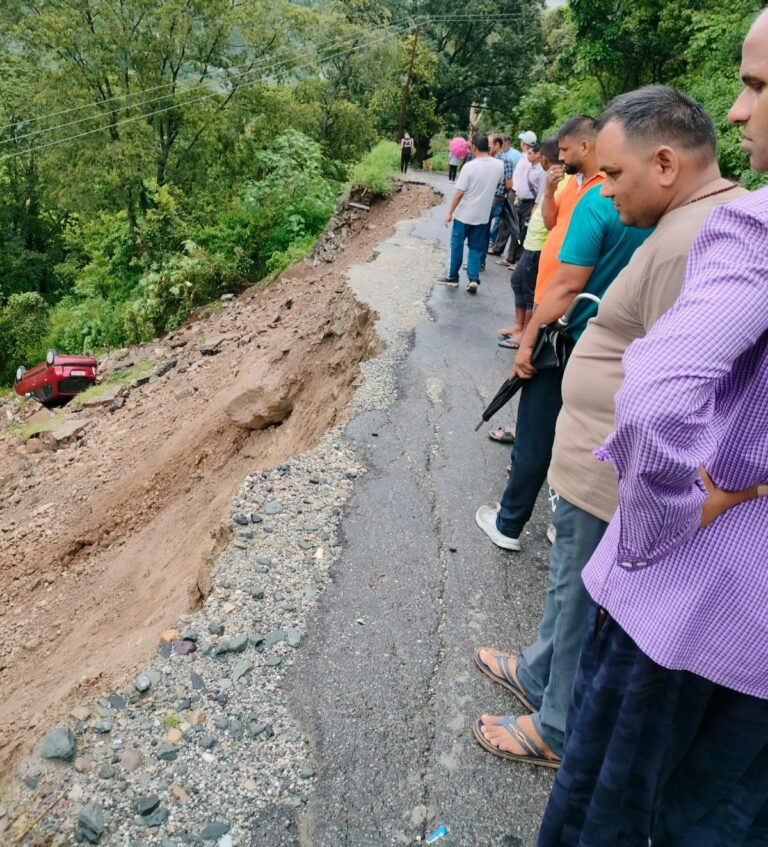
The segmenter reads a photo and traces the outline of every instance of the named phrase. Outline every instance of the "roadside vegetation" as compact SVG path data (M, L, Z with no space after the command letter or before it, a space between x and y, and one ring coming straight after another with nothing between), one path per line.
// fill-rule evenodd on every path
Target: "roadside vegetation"
M612 95L648 82L676 83L703 101L717 122L724 172L749 186L757 185L724 115L738 87L739 43L761 0L735 0L725 6L716 0L639 0L628 10L604 0L575 0L553 11L523 0L421 0L417 10L402 0L238 2L198 0L191 18L186 0L147 3L143 0L65 0L37 3L11 0L0 4L0 372L0 382L8 386L17 365L38 362L48 347L74 353L144 341L171 330L222 294L268 281L309 251L350 181L362 182L376 194L386 194L398 169L397 137L406 76L411 84L403 122L416 141L414 166L429 158L434 171L447 168L447 139L466 130L471 106L479 106L479 128L517 131L530 128L545 135L574 113L596 114Z

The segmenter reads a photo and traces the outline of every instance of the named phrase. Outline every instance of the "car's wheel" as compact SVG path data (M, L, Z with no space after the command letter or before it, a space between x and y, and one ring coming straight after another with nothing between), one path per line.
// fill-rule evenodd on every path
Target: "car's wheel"
M19 366L16 371L15 380L16 384L20 383L23 377L26 372L26 368L23 366Z
M47 351L46 358L46 362L50 367L54 364L57 354L55 350L52 349Z

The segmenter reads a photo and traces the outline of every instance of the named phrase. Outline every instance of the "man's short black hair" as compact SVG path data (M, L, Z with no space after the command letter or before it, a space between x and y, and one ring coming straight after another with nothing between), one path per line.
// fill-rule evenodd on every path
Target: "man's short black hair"
M540 154L553 164L559 161L559 148L558 137L551 137L543 140L540 144Z
M502 134L498 133L493 133L489 135L489 144L492 143L503 145L503 138Z
M716 156L716 136L713 124L705 109L695 100L675 88L664 85L649 85L634 91L619 95L608 104L597 121L596 130L600 131L611 121L617 122L623 130L630 144L656 145L661 144L678 145L689 151L699 151L708 161Z
M472 145L480 152L489 152L489 140L487 134L480 132L476 132L472 138Z
M570 119L563 124L558 131L558 140L568 137L577 141L594 139L596 134L594 118L584 115L579 115Z

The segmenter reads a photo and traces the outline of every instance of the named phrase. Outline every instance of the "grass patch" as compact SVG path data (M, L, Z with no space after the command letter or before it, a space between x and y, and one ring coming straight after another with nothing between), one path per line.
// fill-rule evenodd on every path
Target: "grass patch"
M164 728L169 729L178 727L181 722L180 718L174 714L166 714L162 720L162 724Z
M393 181L399 173L400 151L399 147L395 142L387 141L381 141L352 169L351 178L353 183L357 183L371 190L377 196L387 196L391 193Z
M129 383L135 379L153 370L155 366L151 361L142 361L130 368L112 373L104 382L94 385L75 396L68 405L75 409L82 407L85 403L98 397L110 388Z
M63 413L57 412L49 420L25 424L12 423L2 431L3 435L15 436L25 443L31 438L43 432L54 430L63 422Z

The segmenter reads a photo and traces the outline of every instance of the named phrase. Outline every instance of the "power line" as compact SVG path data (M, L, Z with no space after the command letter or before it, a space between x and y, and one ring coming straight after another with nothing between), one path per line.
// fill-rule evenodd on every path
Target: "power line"
M0 157L0 162L35 152L44 149L81 138L119 126L145 119L188 105L204 101L214 97L231 96L234 92L214 92L210 94L176 103L164 108L144 113L117 121L112 121L106 125L42 144L4 155ZM402 34L398 32L390 32L380 38L352 48L324 57L325 61L356 52L382 42L396 35ZM236 90L261 82L263 78L259 78L243 83ZM308 67L313 62L308 62L296 67ZM94 116L95 120L105 116ZM407 31L407 26L401 31Z
M216 97L233 96L236 91L262 81L263 75L255 79L241 84L229 92L215 92L199 97L187 99L163 108L109 123L103 126L0 156L0 162L88 136L118 126L146 119L169 111ZM410 21L387 25L378 30L386 33L382 37L326 56L321 55L312 60L293 66L293 70L309 67L317 61L326 62L344 55L351 54L383 42L408 30L413 26L417 26L426 18L437 20L444 22L455 20L505 21L509 22L518 17L517 15L489 15L457 14L458 15L421 16ZM80 119L35 131L10 139L2 140L0 144L48 133L77 124L92 120L105 119L105 115L94 114ZM257 66L230 79L235 79L261 71L267 72L287 64L289 60L283 60L278 62ZM174 93L123 107L115 111L123 111L129 108L137 108L177 95ZM184 94L205 84L200 82L180 93ZM129 96L136 96L140 91L133 94L117 96L111 99L123 99ZM70 110L63 110L60 114L88 107L86 105ZM90 106L98 106L109 101L97 101ZM157 89L145 89L142 93ZM324 47L323 50L334 48Z
M174 82L168 82L124 94L118 95L42 115L17 120L0 126L0 130L12 128L20 123L31 124L48 118L57 117L90 108L102 106L106 104L158 91L172 86ZM377 27L374 31L382 32L391 29L398 29L411 26L410 19ZM235 65L225 70L240 70L251 64L246 62L240 65ZM270 67L270 63L266 62L242 73L248 73L264 66ZM185 89L189 91L206 83L202 80ZM276 65L291 63L292 59L280 60ZM330 42L320 49L334 49L332 42ZM129 108L143 104L139 103L122 108ZM350 40L354 36L350 36L338 41ZM206 77L210 78L210 74L206 73ZM164 96L174 96L173 93ZM159 96L158 100L164 98Z
M456 14L432 15L424 14L375 28L379 32L391 29L399 29L404 26L424 25L429 19L438 22L463 21L486 21L513 22L524 18L518 13L511 14L455 13ZM12 128L21 124L29 125L49 118L58 117L91 108L100 108L107 104L140 96L170 87L174 82L168 82L136 91L114 96L45 114L21 119L0 126L0 131ZM36 130L18 137L14 140L33 136L54 129L79 123L103 116L97 114L42 130ZM175 91L166 95L121 107L115 111L123 111L129 108L135 108L176 95ZM203 79L184 89L184 94L207 84ZM230 79L256 71L266 66L256 65ZM225 70L240 70L247 67L249 62L241 65L235 65ZM285 59L277 64L289 64L293 59ZM0 144L7 143L14 139L4 139ZM323 49L335 49L327 44ZM211 74L206 72L205 77L211 79ZM266 67L271 67L267 62Z
M0 140L0 146L43 134L105 117L104 114L95 113L84 117L58 124L52 127L46 127ZM22 120L9 124L5 128L31 123L55 115L60 115L87 108L100 107L107 103L168 87L171 83L166 84L125 95L121 95L76 107L46 116ZM207 87L207 83L202 80L179 91L172 92L147 100L127 104L111 110L114 114L165 100L169 98L187 94L198 88ZM267 72L291 65L295 60L291 57L271 63L266 61L256 64L244 71L227 77L225 81L230 82L262 71ZM379 32L390 31L394 34L399 34L410 28L410 24L402 23L379 28ZM339 39L336 44L326 44L321 50L335 50L343 44L350 42L352 38ZM315 61L325 62L326 58L322 54L316 57ZM243 65L234 68L247 66Z

